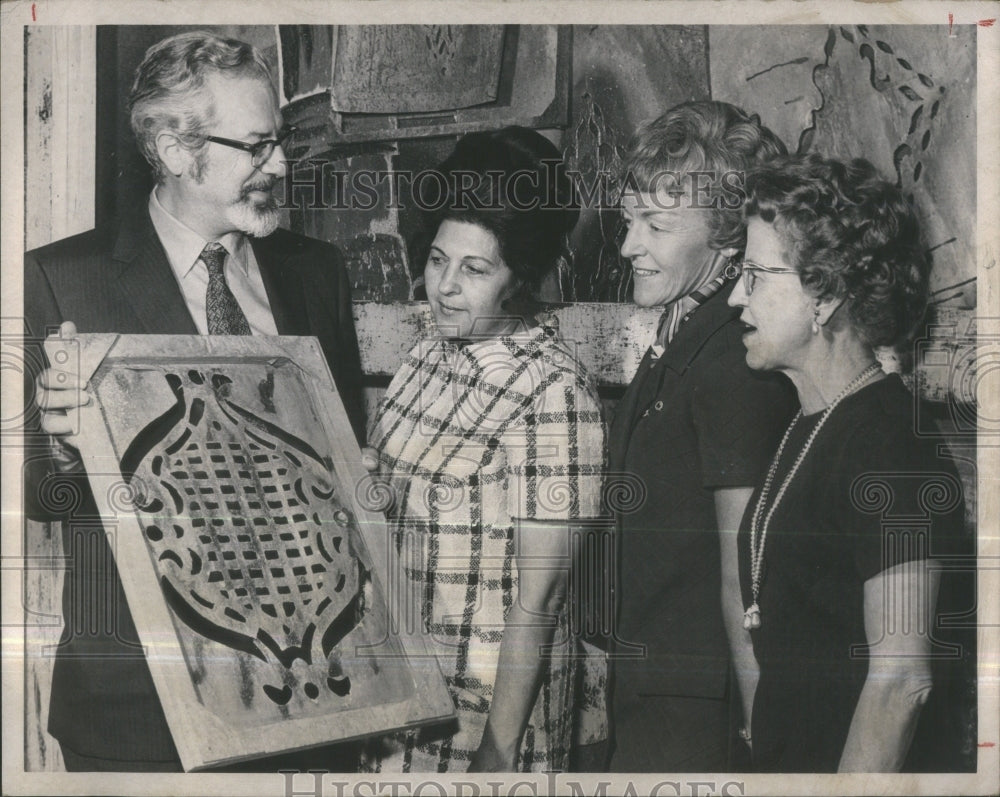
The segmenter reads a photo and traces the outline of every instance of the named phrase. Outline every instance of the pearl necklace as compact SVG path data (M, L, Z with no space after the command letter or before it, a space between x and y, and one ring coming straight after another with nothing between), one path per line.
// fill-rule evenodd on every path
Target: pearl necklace
M839 393L823 413L778 491L761 527L761 519L782 454L792 431L802 417L801 409L796 415L786 431L771 464L756 504L751 523L751 581L753 602L744 613L743 625L746 630L759 628L761 624L761 613L758 602L765 544L768 528L775 511L820 431L832 412L842 400L862 386L882 370L879 362L873 362Z

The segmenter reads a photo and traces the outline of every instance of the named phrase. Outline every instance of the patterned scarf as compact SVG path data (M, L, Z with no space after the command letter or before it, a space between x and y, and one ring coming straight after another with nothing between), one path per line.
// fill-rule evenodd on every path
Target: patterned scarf
M667 346L673 339L681 325L688 319L695 310L723 287L728 280L724 272L700 288L668 305L664 310L658 323L656 339L651 347L654 360L659 358Z

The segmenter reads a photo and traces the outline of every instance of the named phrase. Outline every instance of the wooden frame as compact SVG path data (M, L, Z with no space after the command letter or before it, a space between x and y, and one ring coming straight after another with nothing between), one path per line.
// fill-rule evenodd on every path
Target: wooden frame
M360 454L318 343L313 338L166 336L96 334L45 343L50 362L64 366L75 359L96 400L79 410L79 446L160 700L186 771L440 721L453 716L453 704L432 653L398 608L417 605L405 591L386 526L370 499L373 485L360 464Z
M569 104L572 52L572 32L570 26L542 25L508 25L496 101L471 107L420 113L341 113L334 110L332 94L334 44L316 50L314 67L308 75L299 74L295 88L286 84L287 60L298 61L301 57L298 49L291 46L297 36L308 35L312 43L335 35L330 26L279 26L279 62L282 66L283 115L286 123L294 124L299 131L287 151L292 160L307 160L339 152L344 146L438 136L455 136L470 132L496 129L509 125L519 125L537 129L566 127L569 123ZM331 56L323 62L319 54L329 52Z

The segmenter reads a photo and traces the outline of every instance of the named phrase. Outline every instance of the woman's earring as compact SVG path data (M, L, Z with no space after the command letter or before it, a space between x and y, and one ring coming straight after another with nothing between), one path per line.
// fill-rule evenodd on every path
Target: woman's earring
M726 264L723 269L722 275L726 280L734 279L739 276L741 272L739 260L734 260L735 256L738 254L739 250L735 248L727 248L718 251L716 258L720 252L722 256L726 260Z
M811 326L811 330L814 335L819 333L820 327L818 320L820 311L818 307L814 311L814 317Z

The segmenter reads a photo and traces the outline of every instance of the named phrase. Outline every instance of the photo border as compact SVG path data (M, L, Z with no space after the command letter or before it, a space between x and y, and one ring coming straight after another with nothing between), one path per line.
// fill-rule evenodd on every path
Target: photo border
M993 2L820 3L783 0L738 3L673 0L610 3L585 0L498 2L389 2L382 0L347 2L236 2L229 0L135 0L108 2L94 0L19 0L0 4L0 56L3 74L0 119L2 182L0 189L0 260L5 278L2 296L2 335L13 339L23 333L23 297L20 289L24 234L23 211L25 178L22 142L24 118L24 27L30 25L150 24L152 20L173 24L286 24L301 21L326 24L449 23L491 23L686 25L735 24L978 24L977 59L977 213L978 337L995 340L1000 331L1000 270L995 268L1000 236L997 226L1000 180L1000 27L984 21L1000 17L1000 4ZM23 634L17 634L22 601L20 571L25 565L20 547L20 479L5 478L2 483L3 628L3 792L11 794L249 794L272 795L469 794L629 793L690 794L994 794L1000 773L998 674L1000 659L1000 492L995 487L1000 470L1000 446L980 433L978 454L979 628L979 772L973 775L654 775L571 774L553 775L358 776L326 774L315 780L313 775L115 774L24 773L23 768ZM995 371L980 374L980 418L1000 419L1000 389ZM5 359L1 417L10 419L21 412L20 374L9 370ZM2 447L3 473L19 473L20 454L15 446Z

